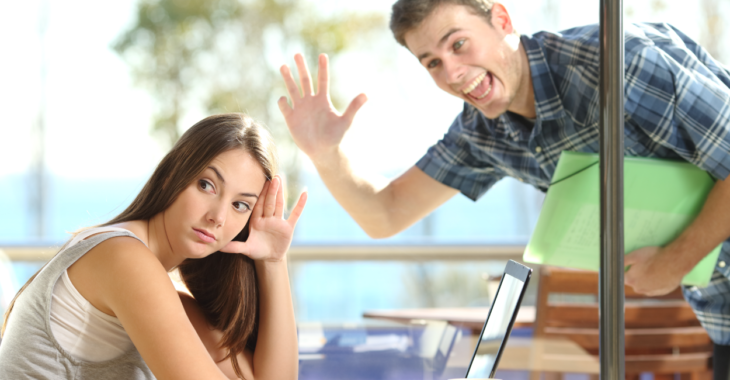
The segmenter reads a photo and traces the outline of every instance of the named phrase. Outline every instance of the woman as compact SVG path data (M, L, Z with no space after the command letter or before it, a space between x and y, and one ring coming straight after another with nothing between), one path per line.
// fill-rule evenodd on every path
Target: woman
M123 213L101 226L80 231L20 291L6 313L0 355L0 378L177 379L292 379L297 377L298 367L296 331L285 256L296 224L307 198L303 193L288 220L283 219L281 180L275 176L276 162L273 144L267 132L243 114L226 114L208 117L190 128L164 158L137 197ZM167 273L177 267L192 296L176 291Z

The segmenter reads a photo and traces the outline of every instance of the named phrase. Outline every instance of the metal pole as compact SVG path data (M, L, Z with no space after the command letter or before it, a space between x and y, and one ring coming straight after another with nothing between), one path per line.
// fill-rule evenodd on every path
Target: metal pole
M624 37L622 17L623 13L622 0L600 0L600 122L601 226L601 254L599 291L600 335L600 380L625 380L624 354L624 238L623 165L624 135Z

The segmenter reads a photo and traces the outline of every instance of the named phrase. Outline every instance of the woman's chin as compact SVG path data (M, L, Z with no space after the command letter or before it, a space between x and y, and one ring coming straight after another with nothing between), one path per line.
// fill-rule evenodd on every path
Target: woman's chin
M192 259L199 259L204 258L218 251L215 247L212 247L208 245L202 246L195 244L198 246L192 248L188 252L187 258Z

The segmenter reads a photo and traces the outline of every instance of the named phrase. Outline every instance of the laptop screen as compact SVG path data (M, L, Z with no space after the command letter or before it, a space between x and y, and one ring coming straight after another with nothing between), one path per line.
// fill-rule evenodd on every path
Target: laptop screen
M525 289L526 282L529 278L529 271L524 281L510 274L509 266L503 277L494 300L487 320L484 326L468 371L466 378L493 378L502 347L505 343L510 331ZM525 269L530 269L518 264L514 263Z

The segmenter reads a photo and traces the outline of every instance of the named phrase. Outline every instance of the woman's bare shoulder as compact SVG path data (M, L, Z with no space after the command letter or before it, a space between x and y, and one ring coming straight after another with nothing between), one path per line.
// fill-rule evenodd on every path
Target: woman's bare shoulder
M141 264L154 264L164 271L160 262L150 249L143 243L135 237L127 236L116 236L103 241L91 249L72 266L92 266L95 272L109 274L108 272L120 269L118 265L138 267Z
M109 315L115 316L109 301L121 291L126 292L135 287L143 287L148 290L154 290L160 287L172 286L164 268L159 260L148 247L134 237L124 236L119 236L105 240L90 250L68 269L68 276L74 286L82 296L96 308Z

